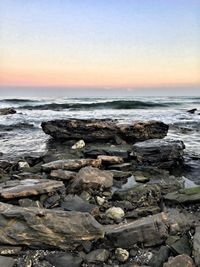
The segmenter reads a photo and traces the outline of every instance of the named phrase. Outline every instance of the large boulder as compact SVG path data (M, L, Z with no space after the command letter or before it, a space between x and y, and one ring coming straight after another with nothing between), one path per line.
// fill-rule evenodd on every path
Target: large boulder
M85 240L94 240L104 236L104 231L102 227L89 213L75 212L69 212L57 210L42 209L33 207L24 208L3 203L0 203L0 243L8 245L23 245L35 247L55 247L65 249L76 245Z
M87 142L98 142L113 141L119 144L121 141L132 142L141 141L154 138L162 138L166 136L168 131L168 125L158 121L138 122L131 124L118 124L117 121L109 120L101 120L93 119L89 120L71 119L66 120L57 120L45 122L44 121L41 125L44 132L49 135L56 139L75 140L79 140L83 138Z
M154 139L152 140L148 140L141 142L139 142L133 145L132 155L139 164L154 166L165 169L169 169L174 166L181 164L183 161L183 152L185 148L185 146L183 142L178 140L170 140L166 139L162 140L158 139Z

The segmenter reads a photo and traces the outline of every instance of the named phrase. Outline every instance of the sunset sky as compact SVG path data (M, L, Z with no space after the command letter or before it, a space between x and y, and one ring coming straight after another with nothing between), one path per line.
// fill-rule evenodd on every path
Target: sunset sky
M40 86L83 87L125 88L161 86L177 86L186 85L198 86L200 82L200 0L195 0L0 0L0 86Z

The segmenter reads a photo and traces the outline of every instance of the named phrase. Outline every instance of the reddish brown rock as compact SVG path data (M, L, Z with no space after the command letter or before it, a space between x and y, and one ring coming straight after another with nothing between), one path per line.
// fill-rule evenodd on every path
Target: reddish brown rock
M99 155L100 156L96 157L102 161L102 164L109 165L116 164L120 164L124 162L123 158L121 157L115 156Z
M109 171L103 171L96 168L90 167L84 167L78 172L77 177L74 181L71 187L72 191L74 189L76 190L92 188L97 188L101 187L108 188L112 187L113 183L113 174Z
M67 170L71 171L78 170L86 166L90 166L95 167L97 168L101 166L101 160L99 159L70 159L66 160L59 160L50 162L42 165L42 169L45 171L58 170L58 169Z

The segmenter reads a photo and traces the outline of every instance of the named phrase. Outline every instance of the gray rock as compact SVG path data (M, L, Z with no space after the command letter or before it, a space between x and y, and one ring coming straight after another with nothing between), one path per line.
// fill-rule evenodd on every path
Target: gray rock
M78 172L77 177L74 181L71 186L71 190L76 189L80 190L82 187L82 189L93 188L97 188L101 187L108 188L112 187L113 183L113 176L111 172L107 171L103 171L96 168L90 167L84 167Z
M124 171L114 170L110 170L111 173L112 171L113 177L114 179L118 180L122 180L132 176L132 172L130 171Z
M110 169L122 171L128 171L132 170L133 167L131 163L120 163L122 164L118 164L110 165L108 168Z
M197 227L196 228L195 233L193 241L193 254L195 262L197 266L200 266L200 226L199 226Z
M174 257L170 257L167 263L164 263L163 267L195 267L195 265L192 259L193 258L191 258L187 255L181 255Z
M99 209L96 205L88 203L88 202L81 200L83 199L76 195L67 195L61 202L61 206L64 210L69 211L74 211L87 212L93 215L93 216L97 216L99 213Z
M86 166L90 166L95 167L97 168L101 166L101 160L97 159L70 159L66 160L59 160L47 163L42 165L42 169L45 171L58 170L58 169L67 170L71 171L78 170Z
M53 181L46 179L39 179L41 180L35 179L27 179L23 180L13 180L5 182L0 184L0 196L5 199L9 199L23 197L38 195L45 193L54 192L58 190L62 190L64 188L64 184L62 182L58 181Z
M181 238L177 238L179 239L174 241L176 242L171 243L169 246L171 250L175 253L179 255L179 254L182 255L180 254L185 254L190 256L192 251L191 250L190 240L189 239L187 235L183 235Z
M150 260L148 264L152 267L163 267L164 261L165 263L168 259L170 252L169 248L167 246L163 246L158 250L160 251L156 252Z
M33 208L24 208L7 204L0 203L0 229L1 233L0 238L0 243L8 245L22 245L40 247L50 247L48 246L64 249L72 248L84 240L92 240L100 238L104 236L104 230L100 224L88 213L59 211L61 210Z
M159 213L161 214L154 215L150 217L146 217L138 220L123 224L115 225L110 226L106 227L106 235L111 242L114 247L129 248L128 249L132 248L135 244L140 243L147 247L149 246L153 246L162 244L168 235L167 214L163 213Z
M59 256L48 256L47 259L54 267L68 267L66 266L73 267L80 267L83 260L82 259L82 258L76 255L71 254L67 253L63 254L65 255Z
M45 133L51 135L54 139L76 140L80 140L83 135L86 142L95 142L99 141L103 142L110 141L114 141L118 144L118 140L125 141L131 143L133 142L146 140L152 138L161 138L165 137L168 131L168 125L161 122L155 121L142 122L138 122L131 124L118 124L117 121L107 120L100 120L96 119L90 120L68 119L70 120L57 120L45 122L41 124L42 128Z
M132 154L139 164L143 164L147 165L156 166L160 168L166 169L170 169L174 166L181 164L183 161L183 151L185 147L183 142L178 140L168 140L166 139L162 140L156 139L152 139L154 140L149 140L137 143L133 145L133 149Z
M199 203L200 201L200 186L196 186L198 187L187 188L181 189L175 192L169 193L166 195L164 197L165 200L175 203L183 204L192 203Z
M89 263L99 263L97 262L105 263L108 259L110 254L108 250L104 249L99 249L92 251L88 254L87 253L86 260Z
M0 256L0 266L5 267L13 267L15 263L14 259L10 257L8 257Z

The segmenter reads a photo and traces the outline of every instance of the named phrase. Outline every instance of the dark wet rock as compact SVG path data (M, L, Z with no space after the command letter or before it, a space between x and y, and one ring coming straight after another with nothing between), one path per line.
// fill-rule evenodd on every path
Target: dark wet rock
M175 192L169 193L168 194L164 196L165 200L173 203L183 204L194 203L200 203L200 186L196 186L198 187L187 188L181 189Z
M23 180L14 180L5 182L0 184L0 197L6 199L10 199L15 198L24 197L43 194L44 193L54 192L58 190L63 190L64 186L63 182L58 181L54 181L46 179L38 179L40 180L34 179L27 179Z
M193 241L193 254L195 262L197 266L200 266L200 226L198 226L197 228L196 226L195 233Z
M149 140L137 143L133 145L133 149L132 154L139 164L154 166L165 169L170 169L175 166L183 163L183 151L185 147L183 142L178 140L163 140L155 139L153 140Z
M110 254L108 250L104 249L98 249L93 251L92 251L88 254L86 256L86 261L89 263L99 263L97 262L105 263L108 259Z
M72 190L80 190L81 188L83 189L105 187L103 188L108 188L112 187L113 183L113 176L111 172L107 171L103 171L96 168L90 167L84 167L78 172L77 177L72 184L71 187Z
M158 206L159 201L160 203L161 194L160 187L156 185L150 185L146 184L144 185L137 185L129 189L124 189L115 191L113 195L113 200L125 200L130 201L134 208L134 209L143 207Z
M161 214L154 215L150 217L146 217L138 220L123 224L115 225L106 228L106 235L109 240L114 247L131 248L136 244L140 243L147 247L149 246L153 246L162 244L168 235L167 219L167 215L163 213L159 213Z
M41 125L44 132L49 135L56 139L76 140L80 140L84 135L84 140L87 142L91 142L102 141L100 142L112 141L119 144L119 141L133 142L146 140L152 138L161 138L165 137L168 131L168 125L161 122L155 121L141 122L137 122L133 124L118 124L117 121L107 120L95 120L97 119L89 120L70 119L68 120L57 120L45 122L44 121Z
M48 256L46 257L49 262L55 267L68 267L66 266L73 267L80 267L83 260L82 258L76 255L75 255L68 253L63 254L65 255L57 256Z
M56 170L52 170L50 174L50 178L52 179L61 180L72 180L76 178L76 172L69 171L60 169Z
M0 256L0 266L5 267L13 267L15 263L15 260L14 259L10 257Z
M27 172L23 172L16 174L12 175L12 179L17 179L21 180L30 179L37 179L37 180L41 179L45 179L46 177L46 175L44 174L35 173Z
M16 110L12 108L1 108L0 111L0 115L6 115L15 114L16 112Z
M70 159L68 160L60 160L47 163L42 165L42 169L47 172L53 170L59 170L59 169L72 171L81 169L82 168L86 166L90 166L95 167L97 168L101 166L101 160L97 159Z
M60 195L57 193L52 193L54 194L46 198L42 201L43 206L46 208L53 208L59 205L60 203Z
M124 162L123 158L118 156L113 156L99 155L97 158L101 160L103 165L109 165L116 164L120 164Z
M191 246L190 241L187 235L183 235L182 237L178 237L178 239L175 239L174 242L169 240L167 241L169 242L166 242L172 251L177 255L185 254L190 256L191 254Z
M88 213L74 212L69 212L57 210L41 209L30 207L32 208L24 208L2 203L0 203L0 229L1 233L0 238L0 243L10 245L23 245L37 247L55 247L63 249L71 248L84 240L93 240L104 236L104 231L101 225Z
M197 108L192 108L194 109L187 110L188 113L193 114L197 111Z
M97 216L99 213L99 208L95 205L88 202L81 200L83 199L76 195L67 195L61 202L61 206L64 210L69 211L74 211L87 212L93 215L93 216Z
M131 176L132 176L132 172L130 171L124 171L114 170L110 170L111 173L112 171L113 177L114 179L118 180L122 180L127 178Z
M109 168L110 169L122 171L129 171L133 169L131 168L133 168L131 163L123 163L121 164L116 164L108 166Z
M147 206L149 207L144 207L136 208L133 210L126 213L126 218L130 218L134 219L132 218L147 217L145 216L156 214L160 212L161 211L160 207L156 206Z
M4 169L5 170L9 170L12 166L13 164L11 162L4 160L0 160L0 168Z
M96 148L97 145L95 145L95 148L91 148L85 149L84 153L85 157L96 158L100 155L116 156L119 157L123 158L123 160L128 160L130 157L130 151L129 153L130 146L126 148L126 146L124 149L124 145L122 146L112 146L100 148Z
M160 251L156 252L150 260L148 264L152 267L163 267L164 261L165 263L168 259L170 252L169 248L167 246L163 246L158 250Z
M179 255L175 257L170 257L167 263L164 263L163 267L195 267L195 265L192 259L193 258L191 258L187 255L186 255L182 254L184 255Z

